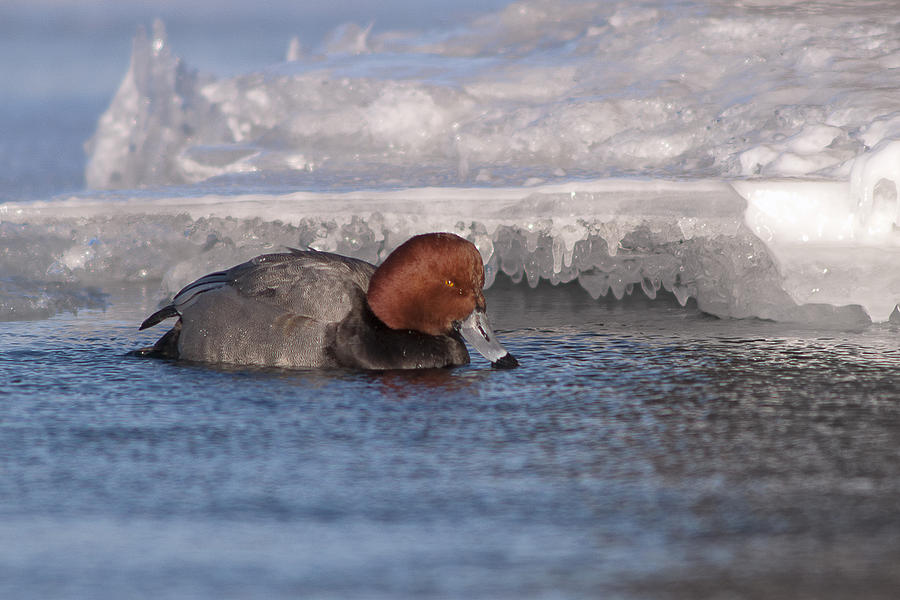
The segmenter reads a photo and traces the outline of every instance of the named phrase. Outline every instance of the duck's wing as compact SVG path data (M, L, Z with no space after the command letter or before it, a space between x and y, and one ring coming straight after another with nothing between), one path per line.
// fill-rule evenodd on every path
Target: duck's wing
M261 256L237 268L232 285L241 295L285 311L292 315L309 318L324 322L335 322L344 318L352 305L352 299L367 292L370 279L376 268L370 263L325 252L293 250L289 253Z
M235 292L248 302L257 302L295 317L307 318L322 322L337 322L346 315L360 290L364 295L375 267L367 262L322 251L290 249L287 253L262 255L226 270L210 273L185 286L173 299L172 303L149 316L140 326L141 330L151 327L168 318L183 315L203 297L206 301L202 304L209 306L210 297L226 291Z

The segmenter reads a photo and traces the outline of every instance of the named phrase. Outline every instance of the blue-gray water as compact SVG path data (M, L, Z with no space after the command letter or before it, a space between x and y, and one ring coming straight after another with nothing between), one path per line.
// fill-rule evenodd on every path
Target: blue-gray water
M465 369L384 373L227 370L130 357L127 351L154 338L134 328L156 299L135 289L113 295L110 309L0 326L0 594L3 598L616 598L894 598L900 584L900 418L900 338L895 326L875 326L860 332L794 330L771 322L716 320L668 300L597 303L576 286L528 288L501 281L488 295L489 309L508 347L523 363L516 371L493 371L480 358Z

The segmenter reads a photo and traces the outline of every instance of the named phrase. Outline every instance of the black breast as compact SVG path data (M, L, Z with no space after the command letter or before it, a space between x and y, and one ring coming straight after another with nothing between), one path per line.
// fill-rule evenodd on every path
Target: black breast
M410 330L395 330L388 327L371 311L364 297L360 296L358 300L361 305L354 308L342 322L335 324L328 334L326 346L335 364L342 367L380 370L420 368L433 368L464 365L469 363L469 356L465 344L458 334L436 336Z

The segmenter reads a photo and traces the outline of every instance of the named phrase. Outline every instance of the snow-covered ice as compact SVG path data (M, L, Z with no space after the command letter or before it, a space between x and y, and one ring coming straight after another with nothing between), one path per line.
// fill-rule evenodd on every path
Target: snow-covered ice
M569 2L523 1L449 31L374 34L366 24L348 25L331 35L318 51L301 51L303 41L285 40L285 62L226 79L198 73L175 55L161 22L135 37L131 66L88 146L87 184L94 190L71 197L0 205L0 232L8 244L0 268L43 290L51 282L83 287L160 279L167 294L197 275L279 246L308 245L377 261L411 234L436 229L455 231L476 242L486 261L489 283L499 271L531 283L577 281L593 295L670 292L712 314L847 326L888 319L900 299L900 14L894 2ZM1 318L27 317L27 310L0 302Z

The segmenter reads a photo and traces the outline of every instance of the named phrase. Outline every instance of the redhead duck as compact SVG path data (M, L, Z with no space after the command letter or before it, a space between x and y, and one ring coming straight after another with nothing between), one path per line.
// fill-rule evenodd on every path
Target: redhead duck
M262 255L229 269L204 276L183 288L170 304L148 317L140 326L141 331L171 317L179 317L174 326L156 344L140 353L203 362L285 367L341 367L371 369L431 368L468 364L469 358L463 338L497 368L511 368L519 364L496 339L485 313L483 258L472 243L451 233L431 233L413 237L393 251L378 268L365 261L314 250Z

